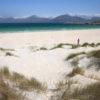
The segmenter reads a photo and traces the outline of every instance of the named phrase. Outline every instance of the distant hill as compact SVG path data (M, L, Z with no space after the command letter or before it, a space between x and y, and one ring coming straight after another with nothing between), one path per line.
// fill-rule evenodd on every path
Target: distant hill
M72 24L83 24L87 22L88 20L87 19L76 16L65 15L62 15L58 16L51 20L56 23L64 23L67 24L65 23Z
M33 15L32 16L25 18L0 18L0 23L47 23L51 20L48 18L44 18Z
M73 16L66 14L65 15L61 15L54 18L49 18L39 17L35 15L30 16L25 18L15 18L11 17L7 18L0 17L0 23L54 23L69 24L100 24L100 17L94 17L84 16L80 16L76 15L78 16Z

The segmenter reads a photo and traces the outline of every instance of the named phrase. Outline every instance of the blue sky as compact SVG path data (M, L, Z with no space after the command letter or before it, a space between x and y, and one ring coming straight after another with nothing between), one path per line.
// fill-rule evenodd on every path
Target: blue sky
M0 16L9 17L13 16L14 17L20 17L34 15L50 17L55 16L62 14L68 14L66 13L76 14L80 14L93 15L100 14L100 0L0 0Z

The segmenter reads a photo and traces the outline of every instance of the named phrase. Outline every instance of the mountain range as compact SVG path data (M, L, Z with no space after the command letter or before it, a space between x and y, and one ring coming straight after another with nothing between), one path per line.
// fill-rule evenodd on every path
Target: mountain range
M86 16L77 16L79 15L75 16L74 14L74 16L67 14L63 15L60 15L56 17L52 18L39 17L35 15L30 16L25 18L15 18L11 17L3 18L5 17L0 17L0 23L54 23L69 24L100 24L100 17L98 16L92 16L94 17Z

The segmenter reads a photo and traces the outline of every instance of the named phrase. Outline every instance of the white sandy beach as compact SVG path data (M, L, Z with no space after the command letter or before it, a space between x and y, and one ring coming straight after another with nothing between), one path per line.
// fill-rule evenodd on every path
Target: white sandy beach
M26 76L30 77L34 77L38 79L39 80L43 80L51 84L51 82L48 82L52 80L52 83L57 80L54 79L61 79L60 76L71 69L67 70L68 67L64 67L67 66L63 60L64 60L67 53L67 52L71 53L70 50L66 51L66 49L60 49L48 51L43 51L31 52L29 49L30 46L37 47L35 48L42 47L50 48L57 44L62 43L71 43L76 44L77 42L77 38L80 38L81 43L89 42L90 43L96 43L100 42L100 29L91 30L93 29L89 30L71 30L53 31L29 32L10 33L0 33L0 47L3 48L11 48L15 50L14 54L20 57L21 58L11 57L0 57L0 65L3 66L9 66L11 70L16 71L25 75ZM85 49L81 50L84 51L84 50ZM58 70L55 69L60 69ZM75 52L77 52L76 50Z
M0 33L0 48L5 48L7 50L8 48L8 51L4 51L1 49L0 54L0 68L7 66L11 72L12 71L17 72L22 74L29 78L32 77L36 78L38 80L42 83L46 83L49 90L50 89L56 89L56 84L64 79L65 75L72 71L72 67L69 61L65 61L66 57L71 54L74 53L82 52L86 52L94 50L100 50L100 46L96 47L80 47L76 49L71 49L70 46L67 45L63 48L58 48L51 50L49 49L51 48L58 44L63 43L70 43L75 44L77 43L77 39L79 38L81 44L86 42L91 43L100 43L100 29L94 29L89 30L70 30L54 31L28 32L4 33ZM82 85L91 84L92 81L94 83L98 81L86 77L84 76L79 75L72 78L73 80L77 80L81 86ZM83 57L78 63L79 67L84 67L84 68L88 66L90 62L90 59L86 57ZM42 97L35 97L34 94L34 93L27 97L31 98L31 99L28 100L33 100L32 98L36 98L34 100L44 100ZM46 98L48 98L52 95L47 92L45 100L51 100ZM15 56L8 56L7 57L6 52L9 52L15 55ZM39 49L38 51L38 48L40 48L43 47L47 48L47 50L43 50ZM10 48L14 50L15 51L9 51ZM98 71L98 76L100 76L99 72ZM54 95L53 93L51 94ZM84 84L83 82L84 80Z
M53 31L43 31L37 32L39 31L35 32L26 32L6 33L4 34L0 33L0 47L15 48L19 48L21 47L30 45L35 46L51 46L55 44L64 43L72 43L76 44L77 40L77 38L80 38L80 43L88 42L91 43L93 42L96 43L100 42L100 29L89 29L91 30L87 29L89 30L69 30Z

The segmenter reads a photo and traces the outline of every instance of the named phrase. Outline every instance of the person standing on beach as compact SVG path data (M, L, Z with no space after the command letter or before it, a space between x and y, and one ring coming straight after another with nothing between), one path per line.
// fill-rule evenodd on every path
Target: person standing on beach
M77 41L77 45L81 44L80 43L80 39L78 37Z

